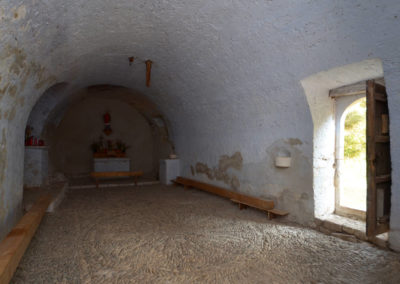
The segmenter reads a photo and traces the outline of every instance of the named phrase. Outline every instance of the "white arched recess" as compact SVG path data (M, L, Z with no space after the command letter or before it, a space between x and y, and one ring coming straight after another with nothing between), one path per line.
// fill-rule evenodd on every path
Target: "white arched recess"
M328 215L334 212L335 208L335 133L336 129L335 120L335 101L329 97L329 91L332 89L370 79L384 77L383 66L381 60L377 59L369 59L364 61L335 68L312 75L302 80L301 81L311 112L313 123L313 178L314 200L315 204L314 213L316 218L323 219ZM390 246L396 250L400 249L399 228L399 222L398 218L394 218L397 214L398 210L396 204L397 193L396 186L397 181L395 179L392 186L392 208L389 238ZM397 171L396 165L393 162L393 144L392 147L392 162L393 171ZM395 119L395 114L392 107L390 115L390 119ZM388 94L390 108L390 88ZM394 134L392 130L392 141ZM391 127L394 125L391 120Z

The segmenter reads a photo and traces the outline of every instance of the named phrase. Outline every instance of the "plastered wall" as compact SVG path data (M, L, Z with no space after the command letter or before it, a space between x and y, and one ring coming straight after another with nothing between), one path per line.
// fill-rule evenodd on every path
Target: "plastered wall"
M157 177L158 173L159 160L166 158L173 152L173 144L170 139L168 121L154 104L141 94L133 90L118 86L104 85L91 86L77 90L71 89L68 83L58 83L46 90L37 102L31 112L27 124L33 128L32 134L36 137L43 139L50 149L51 155L49 166L49 176L50 180L60 172L70 175L85 174L91 171L91 155L88 147L94 140L98 140L103 126L101 120L104 113L112 108L114 113L118 116L117 132L108 137L112 140L119 139L125 141L130 147L128 153L132 161L132 169L143 170L147 176ZM92 117L90 122L86 119L86 115L97 113L97 117ZM80 109L80 113L74 113L73 109ZM75 132L80 132L80 137L76 137ZM76 156L72 163L70 158L74 155ZM109 139L103 134L104 140ZM67 122L67 115L71 121ZM136 127L139 122L140 127ZM87 131L82 131L85 127Z
M130 147L126 152L127 156L131 161L131 169L135 171L141 170L148 175L155 176L158 169L154 167L153 160L153 151L155 142L151 127L144 118L133 108L123 102L110 99L94 98L85 99L72 106L65 114L61 122L57 128L52 134L49 141L49 157L53 166L57 172L61 172L69 176L75 176L81 174L89 174L93 169L93 155L90 146L94 141L98 141L101 135L105 141L110 140L114 141L119 140L125 143ZM111 128L113 132L108 136L103 133L104 125L103 120L103 116L107 111L111 116Z
M396 0L315 1L297 0L269 1L147 1L143 0L91 1L78 0L67 4L59 1L27 1L2 0L0 8L0 88L1 92L0 149L0 217L4 233L17 218L22 191L23 144L23 130L31 109L44 91L57 82L65 82L74 90L98 84L117 85L135 89L157 105L171 125L169 134L181 159L183 175L218 184L257 196L274 198L279 208L288 210L292 220L305 224L312 223L315 212L315 192L320 189L313 184L315 161L314 121L301 81L310 76L333 68L376 58L381 59L389 98L393 176L398 178L400 167L400 97L400 54L398 50L400 39L400 3ZM396 178L393 182L392 215L390 242L393 248L400 249L400 194L400 180ZM288 169L278 169L273 166L273 158L280 150L293 156L293 166ZM145 88L145 64L147 58L153 61L151 88ZM127 56L135 56L135 63L129 66Z

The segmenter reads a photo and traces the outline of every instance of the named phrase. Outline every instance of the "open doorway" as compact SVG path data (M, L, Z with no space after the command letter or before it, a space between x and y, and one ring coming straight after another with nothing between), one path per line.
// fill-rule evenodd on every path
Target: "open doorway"
M335 101L335 141L336 145L335 154L335 213L339 215L361 219L367 221L367 236L373 236L388 231L390 209L391 179L390 139L389 134L389 117L386 91L383 78L358 83L331 90L330 95Z
M340 214L352 214L365 220L367 191L366 160L366 98L364 97L357 100L347 107L341 118L343 124L343 134L339 138L339 143L344 145L339 150L343 152L339 154L341 161L338 165L339 181L336 188L337 192L336 212Z
M322 221L322 225L329 230L356 234L358 238L374 240L376 236L389 230L390 218L391 174L389 114L388 109L388 101L383 78L383 69L382 62L378 59L369 59L360 62L338 67L309 76L301 81L310 109L313 121L313 182L315 207L314 213L317 220ZM366 122L367 126L366 145L366 165L367 186L366 211L358 210L363 216L340 214L340 193L337 189L340 185L341 170L344 163L344 142L346 113L350 113L347 108L357 101L366 97L367 109ZM360 220L353 220L344 217L354 217ZM379 78L373 80L369 78Z
M335 102L335 201L335 214L365 220L366 216L366 204L367 180L366 171L367 167L366 162L366 99L365 92L353 94L343 92L341 88L331 91L331 97L333 97Z

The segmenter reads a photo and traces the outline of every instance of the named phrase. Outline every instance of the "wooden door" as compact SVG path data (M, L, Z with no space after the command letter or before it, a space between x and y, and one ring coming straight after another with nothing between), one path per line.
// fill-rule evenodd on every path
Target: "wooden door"
M373 80L368 80L366 89L367 105L367 222L366 226L367 236L370 237L389 231L389 225L391 189L391 168L390 147L389 124L389 116L386 90L384 86L377 83Z

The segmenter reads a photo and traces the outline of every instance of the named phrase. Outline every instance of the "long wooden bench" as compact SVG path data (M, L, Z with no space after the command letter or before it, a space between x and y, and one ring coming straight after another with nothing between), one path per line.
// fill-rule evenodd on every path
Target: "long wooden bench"
M21 219L0 244L0 284L9 283L18 265L38 227L52 199L50 195L46 195L39 198L37 202L32 207Z
M206 191L229 199L234 202L239 204L239 209L244 209L248 206L262 210L267 212L268 218L271 219L278 216L285 216L289 214L289 212L277 209L274 209L274 202L271 200L267 200L253 197L232 191L219 187L205 183L194 180L181 177L178 177L172 181L176 184L182 185L186 188L192 187L198 189Z
M267 216L269 220L274 219L272 218L278 217L285 216L289 214L289 212L282 210L274 208L272 209L266 210L267 212ZM257 207L257 205L253 204L254 205L249 204L244 201L240 201L233 199L230 200L233 201L231 202L238 203L239 207L240 210L245 209L250 206L251 207L257 208L261 210L265 210L262 208Z
M285 216L289 214L289 212L282 210L274 208L275 209L268 210L267 213L268 219L270 219L270 220L276 217L278 217Z
M134 177L134 182L136 186L137 184L138 177L143 176L143 171L125 171L121 172L93 172L91 173L91 177L95 179L97 189L99 186L99 179L101 178L105 178L124 177Z

